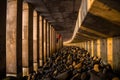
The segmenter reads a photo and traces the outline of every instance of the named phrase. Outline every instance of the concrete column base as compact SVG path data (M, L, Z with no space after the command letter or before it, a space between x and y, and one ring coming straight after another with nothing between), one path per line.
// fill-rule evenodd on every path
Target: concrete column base
M43 66L43 60L39 60L40 67L41 66Z
M23 67L23 76L28 76L29 74L29 68L25 67Z
M6 76L10 76L17 77L17 74L15 73L7 73Z
M34 71L37 71L38 69L38 63L36 62L33 63Z

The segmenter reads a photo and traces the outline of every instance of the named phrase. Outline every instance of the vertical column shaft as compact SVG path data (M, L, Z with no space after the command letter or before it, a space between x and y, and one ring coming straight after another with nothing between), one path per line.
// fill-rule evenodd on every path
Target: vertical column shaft
M52 54L52 28L50 24L50 57Z
M107 64L107 39L101 39L100 43L101 41L100 45L102 46L100 46L101 50L101 57L105 64L106 62Z
M61 41L60 39L61 45L61 49L63 46L63 39L61 35Z
M113 59L113 69L118 73L120 73L120 63L119 65L120 61L120 37L114 37L113 40L113 54L114 52Z
M97 56L97 40L92 41L94 42L94 56Z
M56 38L56 33L53 27L53 52L57 51L56 50L56 40L55 42Z
M40 42L39 44L40 40L39 42L40 38L39 35L40 37L40 26L39 22L40 24L39 17L39 13L37 13L37 58L38 66L40 66L39 60L40 58L40 44L39 46Z
M54 39L53 34L54 36L54 30L52 26L51 29L51 38L52 36L51 43L52 41L51 48L52 46L51 52L53 55L54 49Z
M47 58L50 57L50 25L51 24L47 23Z
M33 10L31 5L29 3L29 5L26 3L24 3L23 6L23 31L22 35L23 33L22 38L22 42L23 40L22 45L22 54L24 55L22 55L23 69L23 76L27 76L29 73L33 71Z
M59 48L58 48L59 50L62 46L62 37L60 33L58 37L58 41L59 45L58 43Z
M28 4L27 3L23 3L23 19L22 32L22 57L23 71L23 76L27 76L29 73L29 61L28 63L29 59L28 46L28 18L29 20L28 13L29 15L28 8Z
M40 66L43 66L43 20L41 15L39 18L39 26L40 36L39 34L40 38L39 36L40 41L39 39L40 43L39 41L40 46L40 50L39 57L40 58L39 61Z
M44 63L46 63L47 57L47 22L44 18Z
M56 50L60 49L59 48L59 37L58 39L59 35L60 34L56 33Z
M113 39L112 38L108 38L107 41L107 58L108 56L107 60L110 65L111 63L112 68L113 66Z
M37 26L37 13L38 12L34 11L33 24L33 61L34 71L37 71L38 67L37 56L38 56L37 53L37 29L38 31Z
M29 23L28 34L28 38L29 42L28 40L28 45L29 59L29 68L30 74L33 70L33 7L30 3L29 6Z
M22 1L19 1L14 0L10 1L7 1L7 17L6 32L6 76L14 76L18 77L22 76L22 52L21 53L22 49L21 50L22 46L22 44L21 46L22 40L22 34L21 36L22 32L21 34L22 30L22 24L21 26L22 22Z
M94 56L94 44L92 39L91 44L91 56Z
M100 43L100 40L97 40L97 55L100 59L101 55L100 50L101 52L100 45L101 47Z

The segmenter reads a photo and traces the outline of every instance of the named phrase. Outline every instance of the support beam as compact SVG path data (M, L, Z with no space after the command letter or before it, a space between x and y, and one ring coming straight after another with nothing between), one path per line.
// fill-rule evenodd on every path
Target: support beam
M59 47L60 44L59 39L59 35L60 34L56 33L56 48L57 52L60 46Z
M92 42L88 41L88 51L90 54L91 50L91 43Z
M50 56L50 25L47 21L47 58L51 57Z
M52 26L50 24L50 57L52 54Z
M107 38L107 63L111 64L111 65L113 69L113 38Z
M88 32L93 33L99 36L103 37L107 37L109 36L102 33L96 31L92 29L88 28L82 26L82 27L79 28L82 30L84 30Z
M28 34L28 38L29 42L28 40L28 45L29 59L29 68L30 74L33 70L33 7L30 3L29 6L29 23Z
M100 46L101 46L100 41L100 39L98 39L97 42L97 55L100 59L101 55L101 51Z
M28 46L28 18L29 20L28 13L29 15L28 8L29 8L27 3L23 3L23 19L22 32L22 57L23 71L23 76L25 76L29 75L29 61L28 63L29 59Z
M21 77L22 75L22 51L21 53L22 49L22 44L21 46L22 42L22 1L20 0L10 0L12 1L7 1L7 16L6 31L6 76L10 76Z
M34 14L33 19L33 61L34 71L37 71L38 69L38 62L37 57L38 59L37 55L38 57L37 52L37 29L38 31L37 26L37 13L34 9L34 13L33 16Z
M97 40L94 40L93 42L94 46L93 44L94 50L94 56L97 56Z
M56 33L53 27L53 35L52 33L53 39L53 52L57 51L56 50Z
M60 42L60 48L64 47L63 46L63 39L61 35Z
M107 63L107 39L101 39L100 43L101 41L100 45L102 46L100 46L101 52L101 57L104 63Z
M43 35L44 38L44 42L43 40L44 46L44 63L46 63L47 57L47 22L44 18L44 27L43 25L44 31L44 35L43 33L44 37Z
M51 47L52 47L51 51L52 55L54 51L54 30L52 26L51 28L51 39L52 37L51 42L52 42Z
M40 38L40 22L39 17L39 13L37 11L37 57L38 67L40 67L40 61L39 63L40 55L40 40L39 42Z
M22 40L22 60L23 64L22 62L23 66L23 76L25 76L29 75L29 72L30 74L33 70L33 11L32 6L27 4L28 3L23 3L23 24L22 29L23 27Z
M40 57L39 62L39 66L43 66L43 61L44 63L43 59L44 61L43 56L43 51L44 53L43 48L44 50L43 45L43 20L42 16L39 16L39 32L40 30L39 34L40 32L39 39L40 50L39 53L40 51L39 55L39 59Z
M120 74L120 37L114 37L113 40L113 55L114 53L113 58L113 68L116 72Z
M93 58L94 54L94 44L92 39L91 44L91 55Z

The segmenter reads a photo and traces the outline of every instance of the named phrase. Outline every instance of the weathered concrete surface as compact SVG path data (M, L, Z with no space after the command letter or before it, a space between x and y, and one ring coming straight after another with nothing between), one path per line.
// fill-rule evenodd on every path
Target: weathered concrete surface
M38 59L37 55L38 57L37 52L37 29L38 31L37 26L37 21L38 23L37 18L37 13L34 9L33 16L34 14L33 19L33 63L34 71L37 71L38 67L38 60L37 57Z
M120 73L120 37L117 37L113 38L113 62L114 60L113 65L113 66L115 70L115 71Z
M84 40L86 41L92 38L88 37L88 36L92 36L98 38L96 39L100 38L104 38L116 36L120 36L120 7L119 5L120 1L111 0L105 1L107 0L95 0L85 19L78 33L79 34L83 34L88 35L87 37L85 36L84 35L85 39L84 38L82 39L78 37L80 36L76 36L76 39L74 39L75 41L73 42L80 41L84 41Z
M44 18L44 27L43 25L44 31L44 35L43 33L44 37L44 42L43 40L44 46L44 63L46 63L47 57L47 22Z
M26 3L24 3L23 6L23 31L22 35L23 33L22 38L23 44L22 42L23 46L22 44L23 52L22 60L23 64L23 74L24 76L27 75L33 71L33 9L31 5L29 3L29 5Z
M40 44L39 48L40 46L39 57L39 66L43 66L44 61L42 60L44 59L43 54L44 50L42 49L44 49L43 40L44 40L43 37L43 19L40 15L39 20L39 34L40 32L39 39L39 46Z
M29 23L28 27L29 25L28 32L28 46L29 60L29 68L30 74L33 70L33 7L30 3L29 6L29 20L28 18L29 22Z
M27 3L23 3L23 19L22 22L23 20L22 31L22 57L23 71L23 76L27 76L29 73L29 69L28 71L29 65L28 67L29 63L28 61L29 61L28 45L28 18L29 20L28 16L29 12L28 8L29 10L28 5Z
M22 76L22 53L21 51L22 47L21 42L22 44L22 1L11 1L7 2L7 17L6 32L6 74L7 72L6 76L15 76L19 77Z
M47 58L50 57L50 25L47 21Z
M52 26L50 24L50 57L52 54Z
M66 40L70 39L74 30L74 26L75 26L78 13L80 5L81 5L81 1L83 0L25 0L28 2L34 5L36 10L39 12L40 12L41 15L45 17L45 19L47 19L50 24L53 25L53 26L55 29L56 30L60 33L62 34L64 40Z

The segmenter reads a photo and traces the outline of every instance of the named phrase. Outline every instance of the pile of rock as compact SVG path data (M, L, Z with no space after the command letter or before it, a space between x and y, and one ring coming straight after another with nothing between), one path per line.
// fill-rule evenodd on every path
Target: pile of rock
M48 58L46 63L43 67L39 67L38 71L36 72L34 72L27 77L26 76L21 80L120 80L118 75L115 74L112 69L110 65L108 64L104 64L102 60L100 59L102 58L95 57L97 56L91 57L90 55L87 51L78 47L77 47L71 46L73 47L63 47L62 49L55 53L49 58Z
M36 73L32 79L28 79L31 80L96 80L94 79L101 80L119 80L119 78L113 71L110 65L108 64L103 64L102 60L100 59L102 58L95 57L97 56L91 57L90 55L86 50L82 49L78 48L80 47L75 47L71 46L73 47L65 47L60 50L52 55L48 60L45 65L41 68L40 67L37 73Z

